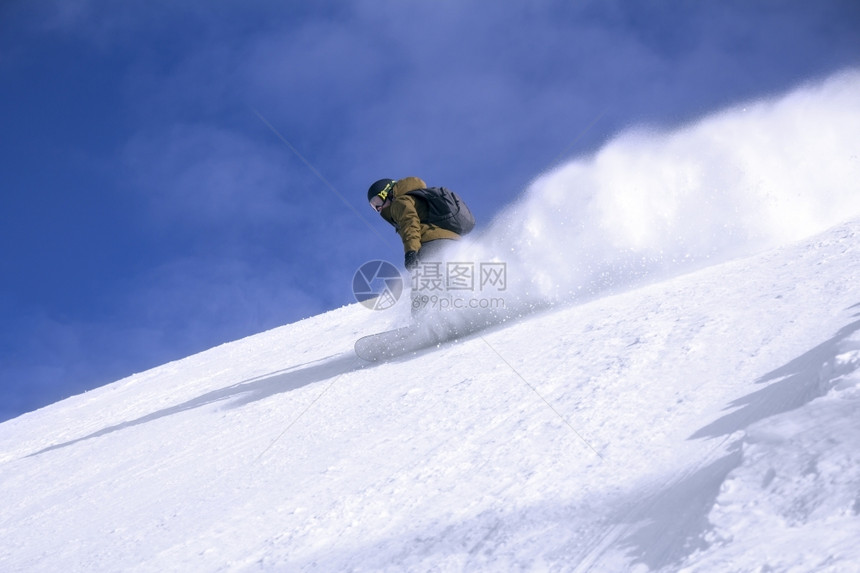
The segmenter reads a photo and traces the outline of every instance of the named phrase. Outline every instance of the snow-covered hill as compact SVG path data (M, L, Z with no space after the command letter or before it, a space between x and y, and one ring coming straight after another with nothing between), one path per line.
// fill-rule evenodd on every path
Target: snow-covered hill
M352 356L353 339L376 328L375 315L357 304L168 364L0 425L1 571L503 570L629 570L633 564L652 569L710 571L804 570L851 571L860 563L860 409L860 222L855 221L810 240L629 292L558 310L411 357L370 366Z
M177 361L0 424L0 571L545 571L856 571L860 563L860 238L856 152L832 144L854 138L854 102L844 88L858 82L851 76L755 109L731 111L680 131L653 137L647 145L663 173L671 173L669 158L698 141L698 159L720 177L685 170L695 197L666 181L666 196L646 188L651 168L633 179L654 209L626 207L606 165L627 156L629 178L635 174L635 150L624 136L595 157L546 176L484 234L463 245L462 255L508 263L511 305L518 311L537 305L545 310L446 345L385 363L364 364L351 351L355 338L401 322L403 311L376 312L352 305ZM806 185L829 181L808 193L793 178L788 193L768 186L769 173L789 165L765 161L775 142L761 143L761 125L796 127L804 109L839 117L805 148L835 153L831 169L810 169ZM725 126L743 123L751 114L743 160L762 158L728 181L716 165L737 166L725 152L709 163ZM736 189L749 183L761 192L754 201ZM564 188L582 209L567 214Z

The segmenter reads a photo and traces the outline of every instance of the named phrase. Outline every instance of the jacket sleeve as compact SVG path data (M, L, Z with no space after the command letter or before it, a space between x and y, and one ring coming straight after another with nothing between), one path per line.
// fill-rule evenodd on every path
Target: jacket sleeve
M391 215L396 227L397 231L403 242L405 252L414 251L418 251L421 247L421 223L415 206L415 202L414 198L408 195L403 195L395 199L391 206Z

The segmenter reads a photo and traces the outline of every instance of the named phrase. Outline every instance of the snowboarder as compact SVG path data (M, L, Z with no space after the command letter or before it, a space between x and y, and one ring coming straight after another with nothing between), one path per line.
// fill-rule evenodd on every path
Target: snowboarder
M393 226L402 239L405 255L405 265L412 275L411 306L413 321L409 325L360 338L355 344L356 355L368 361L384 360L440 343L480 328L483 323L476 321L463 322L450 319L445 321L439 314L428 311L458 308L453 303L456 293L447 292L447 279L446 249L475 227L475 219L465 202L454 192L445 188L428 188L424 181L416 177L408 177L400 180L381 179L373 183L368 190L367 197L371 207Z
M398 181L393 179L381 179L373 183L368 190L367 196L371 206L388 222L395 227L402 240L405 253L405 267L411 271L421 263L440 259L442 251L453 241L460 239L460 235L453 231L428 222L428 205L426 201L408 193L428 188L426 183L418 177L407 177Z
M414 317L431 305L440 305L440 297L448 294L440 291L444 283L443 274L445 270L445 250L463 234L470 232L475 224L475 219L463 200L455 193L445 188L428 188L424 181L416 177L408 177L400 180L381 179L373 183L368 190L367 197L370 204L381 216L393 226L402 239L405 253L404 258L405 266L412 275L412 312Z

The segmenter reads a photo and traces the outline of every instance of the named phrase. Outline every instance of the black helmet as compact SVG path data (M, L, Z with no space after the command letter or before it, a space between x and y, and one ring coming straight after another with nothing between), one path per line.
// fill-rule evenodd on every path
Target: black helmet
M388 195L395 184L397 180L389 179L380 179L373 183L368 190L367 196L368 202L374 197L378 195L384 200L388 197Z

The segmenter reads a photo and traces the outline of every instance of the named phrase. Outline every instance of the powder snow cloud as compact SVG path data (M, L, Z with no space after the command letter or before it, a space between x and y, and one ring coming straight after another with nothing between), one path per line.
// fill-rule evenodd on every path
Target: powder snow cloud
M487 232L462 246L454 258L506 262L511 287L509 297L516 304L543 304L566 300L660 276L666 276L807 237L860 214L860 155L855 144L860 128L860 70L840 73L818 84L801 87L781 97L740 104L670 132L641 126L624 132L591 156L579 158L537 178L520 199L495 218Z

